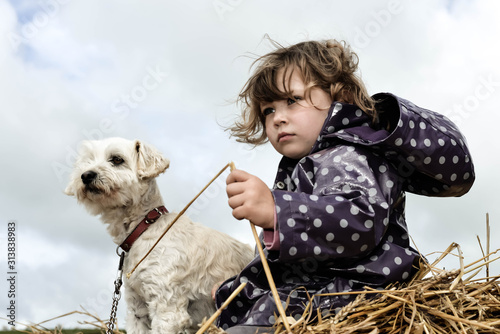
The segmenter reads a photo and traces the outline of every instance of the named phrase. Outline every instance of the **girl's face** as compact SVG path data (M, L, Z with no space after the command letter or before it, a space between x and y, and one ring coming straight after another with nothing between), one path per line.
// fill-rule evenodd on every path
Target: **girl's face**
M260 109L265 117L265 131L268 138L275 149L281 154L289 158L295 159L299 159L309 154L319 135L321 129L327 116L329 108L332 102L331 97L326 92L316 86L310 90L310 99L305 97L304 94L306 87L297 69L295 70L290 77L288 90L293 94L293 99L280 100L269 102L261 102ZM277 73L277 86L283 92L287 91L283 85L284 68Z

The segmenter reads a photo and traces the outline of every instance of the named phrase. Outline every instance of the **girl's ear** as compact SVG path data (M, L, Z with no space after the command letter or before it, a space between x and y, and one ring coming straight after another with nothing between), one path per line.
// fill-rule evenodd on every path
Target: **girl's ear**
M137 154L137 174L140 179L154 178L165 171L169 166L169 160L163 157L163 156L157 149L150 145L143 143L136 139L135 144L135 150Z

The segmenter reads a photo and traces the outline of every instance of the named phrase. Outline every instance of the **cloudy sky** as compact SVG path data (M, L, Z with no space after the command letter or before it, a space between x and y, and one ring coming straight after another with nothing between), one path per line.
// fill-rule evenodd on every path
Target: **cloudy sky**
M0 96L2 115L0 126L0 222L0 266L7 277L6 233L8 221L15 221L17 231L17 321L36 323L83 307L103 318L108 318L117 264L114 245L97 217L91 216L74 199L63 194L79 141L114 136L143 140L157 147L171 160L171 168L158 179L167 208L171 211L180 211L206 183L229 161L235 161L237 167L258 175L271 186L279 156L268 146L253 149L234 142L223 129L238 111L232 101L248 77L253 55L262 55L272 49L264 39L265 34L286 45L309 39L337 38L348 41L360 57L360 73L371 93L390 91L419 105L445 114L458 124L467 138L478 176L472 191L460 198L434 198L407 196L407 219L411 236L424 255L444 250L453 242L459 243L469 263L481 257L477 236L486 244L486 212L490 215L492 249L499 248L500 216L498 189L500 185L498 148L494 142L500 120L500 47L498 43L500 5L496 0L348 1L178 0L171 1L107 0L0 0ZM248 223L234 220L228 207L223 176L187 211L191 218L249 243L254 241ZM4 318L8 301L6 279L0 279L0 318ZM51 322L71 326L83 318L74 316ZM459 260L450 256L441 264L448 269L459 267ZM121 301L119 314L122 321L126 303ZM500 268L497 263L491 267L494 274L499 274Z

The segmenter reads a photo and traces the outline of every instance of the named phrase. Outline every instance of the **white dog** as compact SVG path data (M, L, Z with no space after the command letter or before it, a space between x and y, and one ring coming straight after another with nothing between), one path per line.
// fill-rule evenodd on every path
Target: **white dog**
M150 254L139 266L129 279L124 278L127 306L127 333L141 333L175 334L183 332L194 333L204 317L208 317L216 310L211 295L212 286L236 274L254 257L251 247L241 243L225 234L192 222L188 218L181 216ZM131 141L120 138L109 138L98 141L85 141L82 145L66 194L75 196L93 215L100 215L115 243L120 245L150 211L164 205L155 180L157 176L168 168L169 162L153 147L138 141ZM143 258L177 214L165 213L136 240L125 257L123 272L128 273Z

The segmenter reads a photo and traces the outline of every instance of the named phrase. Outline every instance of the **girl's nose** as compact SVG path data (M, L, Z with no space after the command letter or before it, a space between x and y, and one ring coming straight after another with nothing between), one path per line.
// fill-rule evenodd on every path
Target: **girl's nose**
M276 126L278 126L281 124L286 123L288 122L287 113L286 107L287 107L285 103L277 103L275 106L275 110L273 119Z

